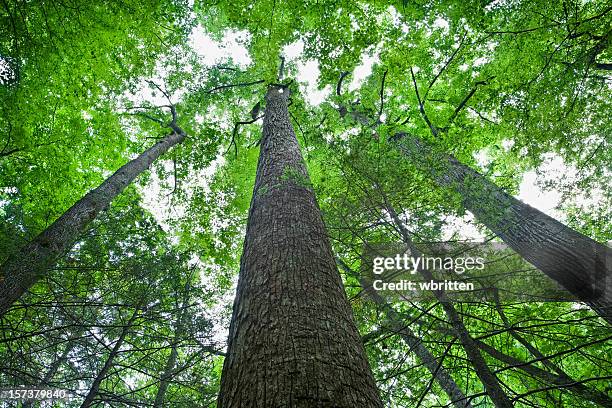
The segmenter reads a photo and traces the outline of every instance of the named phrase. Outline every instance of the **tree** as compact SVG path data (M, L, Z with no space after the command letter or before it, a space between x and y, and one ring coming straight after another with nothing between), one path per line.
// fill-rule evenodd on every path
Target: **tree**
M218 403L220 407L246 407L261 404L268 406L293 406L378 407L382 406L346 297L306 168L289 117L287 108L289 87L272 85L268 89L257 173L249 214L236 298L231 322L227 356L225 360Z
M612 293L608 277L612 271L612 267L608 260L612 255L612 249L568 227L540 211L514 198L476 171L461 163L454 156L442 153L413 135L398 131L389 138L405 156L409 160L417 165L441 187L451 189L459 194L463 206L474 214L476 218L524 258L562 286L578 299L588 304L604 319L612 325ZM358 123L369 126L373 119L358 111L350 110L350 116ZM429 120L423 109L421 113L432 130L434 136L438 136L438 130ZM342 105L339 109L341 116L347 115L350 109Z
M591 306L603 319L612 325L612 294L609 277L612 272L612 265L608 261L612 256L612 249L566 226L549 216L509 195L477 172L462 164L451 156L437 154L418 140L405 134L397 134L399 149L411 160L417 162L426 160L431 175L440 186L452 188L460 194L463 205L481 222L519 254L582 301Z
M422 342L409 326L401 323L401 319L397 313L391 306L387 304L383 297L372 288L372 284L363 277L360 277L360 283L363 289L371 300L384 310L389 321L393 332L399 333L402 339L415 353L427 368L433 378L439 383L441 388L446 392L452 404L458 408L467 408L472 407L471 403L449 373L442 367L442 363L438 361L431 352ZM352 270L339 258L338 263L345 272L354 274Z
M185 132L176 125L175 115L170 125L173 132L119 169L98 187L87 194L70 208L59 218L16 254L3 263L0 269L0 316L4 314L13 303L17 300L62 256L67 252L92 220L97 216L99 212L108 207L113 199L123 191L137 176L148 168L161 155L169 150L173 146L182 142L186 136Z
M9 401L7 405L118 406L378 406L418 408L488 406L591 408L610 405L610 324L605 318L609 292L588 291L606 271L612 230L610 200L611 22L611 6L602 0L528 1L435 0L426 2L364 0L226 1L111 0L103 3L69 0L60 1L0 1L0 264L13 265L4 289L36 269L35 281L0 317L0 383L4 387L64 388L74 397L68 401ZM521 289L562 283L574 293L572 303L531 300L500 287L499 297L459 298L449 291L412 296L372 290L370 248L412 247L429 256L439 245L464 250L478 244L475 237L492 248L507 241L516 251L487 252L486 275L477 277L480 290L508 277ZM555 210L532 199L518 200L535 177L542 192L554 192ZM170 138L177 143L152 162L135 162L150 145ZM179 117L184 140L160 118L168 108ZM135 164L130 185L120 173Z

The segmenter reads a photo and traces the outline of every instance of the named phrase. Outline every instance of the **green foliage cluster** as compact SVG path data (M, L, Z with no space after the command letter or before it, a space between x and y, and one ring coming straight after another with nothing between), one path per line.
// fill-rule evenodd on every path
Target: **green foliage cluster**
M569 226L603 243L612 240L611 189L612 9L607 1L362 0L214 1L115 0L102 2L5 0L0 3L0 262L4 261L123 164L170 132L171 105L188 137L122 193L67 254L0 323L0 387L46 383L73 391L82 401L131 316L137 316L94 401L101 406L152 405L163 379L169 380L163 406L214 406L220 379L225 340L255 176L262 122L256 118L268 83L279 83L280 58L292 47L304 48L298 58L284 58L284 81L291 91L290 114L311 177L288 168L282 179L314 189L337 256L358 272L364 243L400 241L400 235L383 208L393 206L417 242L466 239L452 224L460 219L487 239L497 239L470 217L455 193L436 186L432 179L433 157L429 166L406 160L390 141L401 131L416 137L476 169L511 194L517 194L526 171L543 172L551 158L565 164L542 188L560 194L558 210ZM610 395L609 327L581 304L549 303L520 304L490 304L457 304L457 309L472 337L521 362L559 376L558 368L593 392ZM342 275L386 407L447 406L450 400L390 324L380 307L366 299L356 272ZM393 302L392 306L438 359L466 395L479 394L483 388L438 303ZM555 385L483 352L510 397L521 407L591 407L597 405L569 387ZM237 32L252 61L245 66L230 58L214 61L213 46L198 51L198 41L218 45ZM303 70L308 61L319 69L315 84L306 83ZM516 338L517 333L543 355L552 357L541 361ZM325 96L319 104L311 104L313 85ZM491 401L480 394L471 402L491 407ZM372 60L365 78L358 74ZM174 349L178 356L167 371Z

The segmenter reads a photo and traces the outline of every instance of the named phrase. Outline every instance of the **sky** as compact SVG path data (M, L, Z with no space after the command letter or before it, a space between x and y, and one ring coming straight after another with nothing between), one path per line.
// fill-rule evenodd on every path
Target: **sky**
M558 192L541 188L547 181L559 181L560 177L569 177L577 171L565 165L558 156L549 155L537 172L533 170L523 174L517 198L562 222L566 219L564 214L556 208L562 198ZM190 45L198 54L203 64L213 66L231 59L245 69L252 62L244 43L248 38L248 33L244 32L226 31L221 41L216 41L206 34L201 27L196 27L190 39ZM283 50L287 63L294 62L297 68L296 79L307 102L316 107L325 100L332 92L331 88L318 89L317 83L320 72L316 61L302 59L304 45L300 40L287 46ZM184 213L186 208L177 203L173 203L167 189L162 188L162 182L153 173L149 182L143 189L144 205L155 217L159 224L168 232L171 228L167 220L180 218ZM471 214L467 213L462 219L452 216L446 218L446 226L443 232L443 239L449 239L456 233L460 239L479 241L485 240L484 229L477 224ZM363 56L361 63L351 75L352 81L347 85L350 90L358 89L372 72L372 68L378 61L376 51ZM191 186L198 185L204 187L224 161L221 153L218 158L206 169L199 174L191 176L189 180L181 180L181 184L188 193ZM130 98L137 104L145 100L160 106L166 102L161 95L154 96L146 84L141 93ZM227 338L227 327L221 322L215 322L214 340L221 343ZM192 263L199 264L201 270L220 267L204 259L193 259ZM234 291L227 291L217 305L231 304L234 295ZM487 159L487 153L483 150L474 156L484 165ZM165 159L164 164L169 170L172 165L171 161ZM155 81L163 84L163 71ZM221 305L211 312L218 316ZM206 275L202 274L203 284L208 284ZM513 141L504 141L505 147L511 145ZM173 180L166 180L166 184L173 185ZM178 101L180 93L172 96ZM595 205L598 200L590 199Z
M566 166L560 158L551 155L537 171L528 171L523 175L517 198L547 214L561 221L565 220L564 214L556 208L562 198L558 192L542 188L545 182L562 176L566 178L576 173L575 169ZM190 45L199 56L203 64L213 66L231 59L245 69L252 61L244 44L249 38L247 32L226 30L221 41L214 40L199 26L194 29L190 38ZM330 87L318 89L317 82L320 72L316 61L302 59L304 45L300 40L284 47L283 53L288 63L292 62L296 64L297 70L296 78L308 103L316 107L332 93ZM160 188L160 180L153 176L144 190L145 205L155 216L162 226L167 226L167 216L179 217L185 210L176 205L172 205L166 191ZM484 236L474 224L473 217L469 214L462 219L450 218L444 235L449 238L453 232L459 232L464 239L481 240ZM358 89L365 80L372 72L372 66L378 62L377 54L373 52L362 57L361 63L351 75L352 79L348 86L350 90ZM161 95L153 96L148 87L144 86L139 94L131 97L134 102L141 102L145 100L158 105L166 103ZM221 157L197 178L204 184L223 161ZM486 150L477 155L479 161L486 161ZM159 82L164 74L160 73Z

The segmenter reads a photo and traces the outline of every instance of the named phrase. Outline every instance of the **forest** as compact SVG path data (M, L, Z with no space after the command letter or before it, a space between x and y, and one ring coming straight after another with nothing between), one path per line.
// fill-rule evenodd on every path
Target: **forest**
M99 0L0 0L0 407L434 408L612 407L612 4L607 0Z

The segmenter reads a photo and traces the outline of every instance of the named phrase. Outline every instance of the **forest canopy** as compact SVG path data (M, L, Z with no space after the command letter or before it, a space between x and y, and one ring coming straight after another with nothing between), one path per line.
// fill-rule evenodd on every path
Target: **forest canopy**
M0 14L0 407L611 407L612 241L612 7L608 1L480 0L328 0L192 1L174 0L42 1L2 0ZM447 290L431 290L419 297L377 290L372 280L390 276L392 267L372 273L373 261L401 253L416 258L431 256L482 259L482 272L472 276L483 296L455 296ZM406 278L432 281L465 277L443 275L414 261Z

